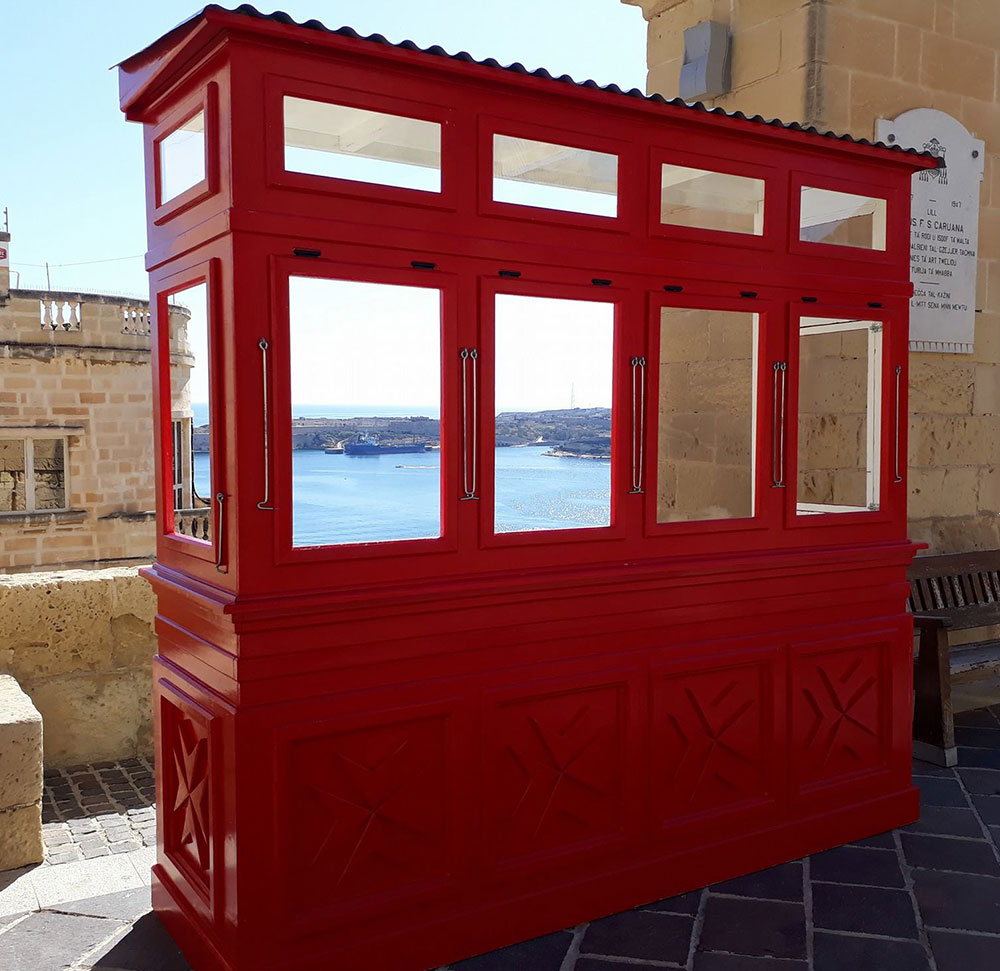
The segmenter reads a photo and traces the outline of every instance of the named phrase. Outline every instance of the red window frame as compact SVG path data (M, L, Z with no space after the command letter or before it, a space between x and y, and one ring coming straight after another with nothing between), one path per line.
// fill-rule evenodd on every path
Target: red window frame
M777 250L783 248L784 240L783 230L787 219L784 188L787 180L787 172L775 166L741 161L709 153L653 145L650 150L649 179L649 233L651 237L738 248L744 250ZM660 219L662 164L671 164L764 181L764 217L761 235L663 223Z
M892 521L900 515L899 503L905 518L905 495L900 495L901 490L893 488L893 443L896 439L896 425L901 418L897 412L895 398L895 368L899 361L895 345L900 344L895 329L905 325L906 315L900 320L899 315L888 309L824 303L820 305L793 305L790 309L788 353L788 378L786 424L786 468L785 529L820 528L850 525L873 525ZM882 323L879 411L879 508L875 510L802 514L798 513L798 448L800 371L799 366L800 343L799 322L802 317L842 317ZM901 364L901 374L905 374L905 365ZM900 460L906 462L905 451Z
M152 131L150 138L150 155L153 182L150 197L153 201L152 221L158 225L196 206L218 191L219 185L218 154L218 84L212 80L194 96L181 103L167 115ZM161 143L183 124L200 113L204 112L205 128L205 177L171 199L161 201Z
M266 185L282 189L297 189L328 196L345 196L399 205L455 210L457 206L458 176L456 163L458 148L454 109L422 100L413 100L369 88L364 90L278 75L269 75L265 87L265 113L273 122L266 127ZM283 99L288 96L437 123L440 127L441 165L440 169L441 187L439 192L286 170L284 159L284 112Z
M279 565L328 561L373 559L454 552L458 544L458 462L460 457L461 433L458 415L459 399L457 368L448 362L458 361L458 281L453 274L387 266L355 264L331 258L298 259L274 255L272 259L273 303L271 346L274 381L271 426L276 541L275 562ZM295 547L293 536L293 488L291 422L292 418L291 384L289 280L292 276L437 289L441 294L440 340L441 362L440 425L441 447L440 496L440 533L438 537Z
M775 299L737 298L721 294L714 288L685 288L683 294L653 292L649 294L646 360L647 385L645 431L645 486L646 500L644 534L648 537L666 537L711 533L756 532L774 529L781 523L773 498L771 450L773 442L772 364L782 358L785 326L784 302ZM757 419L753 437L754 461L754 511L752 516L736 519L696 520L676 522L661 522L657 519L659 455L658 410L660 379L659 370L660 348L660 313L663 308L671 308L757 314L758 320L757 372L754 389Z
M483 277L480 286L480 409L478 474L480 485L480 548L484 550L502 548L552 546L566 543L600 545L627 538L626 517L623 502L627 489L629 474L625 464L628 454L627 444L630 433L628 425L627 403L624 399L626 359L624 348L627 342L622 305L627 292L622 288L539 281L521 281ZM495 533L495 301L498 294L556 298L614 305L614 329L612 359L612 436L610 526L589 527L502 533Z
M478 118L478 209L479 215L618 233L630 233L637 192L637 171L634 161L634 147L627 142L583 131L526 122L494 115L480 114ZM498 201L493 198L493 135L499 135L549 143L577 149L615 155L618 161L617 170L616 215L610 216Z
M160 541L173 551L216 565L222 570L226 568L225 543L226 518L230 511L224 505L221 515L215 497L219 492L228 498L227 488L223 477L225 448L220 395L221 381L224 370L224 342L221 338L221 317L223 303L220 290L221 267L219 258L211 257L161 279L158 283L153 304L155 312L155 366L157 370L159 392L156 403L159 413L156 425L158 451L161 456L158 494L162 515L158 515ZM174 464L171 396L169 304L172 296L201 284L206 286L206 326L208 343L209 415L210 436L209 463L212 491L209 508L212 525L208 542L174 532L174 503L173 472ZM220 556L220 529L223 533L223 548Z

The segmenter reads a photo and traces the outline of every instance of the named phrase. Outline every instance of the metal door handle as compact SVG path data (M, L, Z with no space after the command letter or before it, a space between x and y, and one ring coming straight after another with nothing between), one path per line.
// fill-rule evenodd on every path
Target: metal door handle
M268 375L268 354L269 344L266 338L261 338L258 343L261 352L262 370L262 407L263 429L263 462L264 498L256 504L258 509L270 511L274 510L270 497L270 481L269 477L270 467L269 442L269 398Z
M226 572L226 568L222 565L224 553L224 524L225 520L224 511L224 503L227 496L221 491L215 494L217 506L217 553L215 566L218 572Z
M478 385L477 377L478 365L478 352L476 348L461 348L460 355L462 366L462 398L463 438L462 442L463 464L463 494L459 500L475 500L479 498L477 494L478 436ZM471 435L470 432L470 382L471 384ZM471 367L471 383L468 377Z
M772 487L784 489L785 461L786 384L787 362L783 361L778 361L773 364L774 381L773 420L772 427Z
M629 494L643 494L645 435L645 409L646 387L645 377L646 361L645 356L633 356L631 360L632 376L632 448L631 452L632 468L632 482Z
M900 454L900 424L901 418L900 407L901 403L900 390L902 365L895 365L895 411L894 434L894 482L899 483L904 480L901 473Z

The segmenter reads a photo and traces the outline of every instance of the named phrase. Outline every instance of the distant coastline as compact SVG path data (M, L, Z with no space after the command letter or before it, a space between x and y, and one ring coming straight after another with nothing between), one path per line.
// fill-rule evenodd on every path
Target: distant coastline
M610 459L611 413L610 408L576 408L525 412L506 412L496 416L496 447L543 447L547 456L589 459ZM292 443L295 450L336 450L359 435L375 435L385 445L403 445L414 442L426 442L433 448L440 448L440 419L426 415L390 416L385 415L356 415L352 417L297 416L292 418ZM201 424L193 429L193 449L197 452L208 451L209 425Z

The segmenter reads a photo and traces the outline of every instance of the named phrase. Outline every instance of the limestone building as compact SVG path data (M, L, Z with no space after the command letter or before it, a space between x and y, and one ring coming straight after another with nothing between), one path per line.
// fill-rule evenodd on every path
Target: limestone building
M0 572L150 560L155 546L153 431L149 303L105 294L11 289L7 258L0 260ZM184 326L189 312L177 306L171 310L176 368L185 372ZM176 480L185 505L191 504L190 448L180 450ZM175 402L175 434L179 441L190 442L190 397ZM9 234L0 232L0 245L6 257L10 244Z
M647 89L669 97L693 97L680 87L685 61L685 31L710 21L724 26L728 41L729 70L723 95L701 97L706 104L872 139L879 119L892 119L913 108L932 108L948 113L985 144L985 166L981 184L974 337L970 354L912 351L910 360L909 511L911 538L928 543L933 552L1000 548L1000 103L1000 4L992 0L620 0L640 8L648 23Z

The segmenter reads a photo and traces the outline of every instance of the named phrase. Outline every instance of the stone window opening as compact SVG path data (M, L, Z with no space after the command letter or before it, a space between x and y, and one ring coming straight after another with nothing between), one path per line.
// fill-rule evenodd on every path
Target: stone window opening
M0 515L9 514L64 511L68 509L68 448L66 438L61 436L0 437Z

